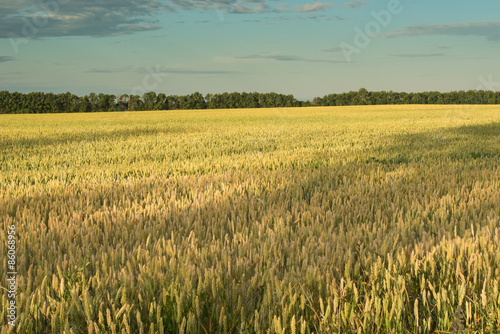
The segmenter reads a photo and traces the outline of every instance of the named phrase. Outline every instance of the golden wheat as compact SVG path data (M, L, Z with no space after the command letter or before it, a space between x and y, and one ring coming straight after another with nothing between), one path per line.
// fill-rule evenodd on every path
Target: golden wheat
M37 115L0 115L0 227L1 285L7 286L7 227L15 224L17 234L18 310L17 333L423 333L468 331L488 334L500 327L500 110L495 106L375 106L319 108ZM8 333L5 290L1 290L0 333Z

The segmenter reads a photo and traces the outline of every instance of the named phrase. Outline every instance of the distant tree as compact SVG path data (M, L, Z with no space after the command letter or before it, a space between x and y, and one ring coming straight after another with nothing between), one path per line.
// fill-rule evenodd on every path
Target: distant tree
M367 90L364 88L360 88L353 100L353 104L358 105L365 105L369 104L369 94Z
M201 93L197 92L196 92L191 95L190 94L190 98L189 109L206 109L207 106L204 98Z
M247 94L245 104L246 108L258 108L260 107L259 102L258 93L252 92L254 93L251 93Z
M142 102L139 96L140 95L130 95L129 97L128 110L131 111L138 111L142 110Z
M79 108L78 112L91 112L92 110L91 104L89 99L88 96L84 96L86 97L81 97L79 103Z
M115 95L111 95L105 94L100 93L98 96L97 109L100 112L104 112L111 111L114 107L116 97Z
M179 100L178 96L174 95L169 95L171 96L167 96L167 100L168 108L166 109L173 110L178 110L179 108Z
M8 105L11 97L10 96L11 94L7 91L0 91L0 114L8 113L11 111L8 109Z
M159 93L157 96L156 102L155 105L155 110L168 110L168 105L167 96L163 93Z
M148 93L144 93L142 97L142 106L144 110L155 110L157 95L155 92L146 92Z
M124 94L122 95L118 95L117 100L117 109L120 111L124 111L128 110L129 97L128 94Z

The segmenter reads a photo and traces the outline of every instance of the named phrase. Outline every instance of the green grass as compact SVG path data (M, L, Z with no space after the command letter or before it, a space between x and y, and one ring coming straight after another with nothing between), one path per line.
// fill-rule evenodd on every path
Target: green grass
M367 106L314 108L78 114L0 115L0 259L0 285L6 286L7 226L15 224L17 233L18 308L17 333L443 333L490 333L500 326L500 114L497 106ZM5 291L1 290L0 333L7 333L5 306L8 301Z

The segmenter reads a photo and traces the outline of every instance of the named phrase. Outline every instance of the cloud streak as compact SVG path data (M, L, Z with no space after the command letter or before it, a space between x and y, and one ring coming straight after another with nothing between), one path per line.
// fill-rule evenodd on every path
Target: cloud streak
M202 70L179 68L164 68L157 74L160 75L178 74L195 75L230 75L242 73L238 71L216 70ZM147 69L141 68L136 68L124 67L122 68L108 68L110 69L93 68L86 71L88 73L100 74L117 73L143 73L147 72Z
M194 0L168 0L170 6L175 10L212 9L224 11L227 13L240 14L245 14L260 13L270 11L270 7L265 0Z
M392 31L382 36L384 38L408 37L441 35L456 36L469 36L484 37L489 41L493 41L497 42L500 41L500 21L486 21L484 22L454 23L450 24L417 25Z
M438 57L445 56L445 54L443 53L432 53L420 54L414 53L416 54L410 53L404 53L400 54L395 54L391 55L394 57L405 58L419 58L434 57Z
M0 56L0 63L11 61L17 60L16 59L16 58L9 56Z
M340 61L325 59L306 58L306 57L287 55L250 55L248 56L243 56L233 57L233 59L248 60L256 59L257 60L262 59L266 60L270 60L286 62L298 62L319 63L333 63L331 64L340 63L347 63L344 61Z
M335 53L340 52L338 53L343 52L343 49L340 47L332 47L332 48L321 50L324 52L331 52Z
M309 12L320 11L324 11L330 8L331 6L331 4L330 3L326 3L316 2L314 5L306 4L302 7L299 5L296 6L298 12Z
M260 5L255 7L246 6L246 5L239 4L233 7L234 8L229 9L229 13L238 14L247 14L260 13L265 12L269 10L269 7L265 4Z
M367 4L366 3L364 0L355 0L353 1L344 3L344 7L349 8L358 8Z

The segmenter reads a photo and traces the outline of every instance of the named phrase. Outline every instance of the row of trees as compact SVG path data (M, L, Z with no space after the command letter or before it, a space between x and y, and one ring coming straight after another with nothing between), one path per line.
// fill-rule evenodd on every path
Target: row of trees
M205 96L198 92L184 96L160 94L153 92L146 93L142 96L136 95L120 95L98 94L92 93L82 97L69 93L59 94L36 92L25 94L17 92L0 91L0 113L43 113L125 111L159 110L208 109L239 108L265 108L288 107L319 106L377 105L392 104L500 104L500 92L478 90L447 92L449 93L433 92L409 93L388 91L370 92L363 88L358 91L338 94L330 94L323 97L314 98L312 102L308 101L299 101L292 95L286 95L274 93L233 93L209 94Z
M148 92L142 96L136 95L120 95L98 94L92 93L82 97L69 93L59 94L35 92L26 94L16 92L0 91L0 113L16 114L21 113L59 113L121 111L166 110L201 109L248 108L298 107L305 104L295 99L292 95L286 95L274 93L235 93L209 94L205 97L200 93L182 96L174 95L168 96L162 93Z
M338 94L331 94L327 95L322 98L317 97L313 100L312 105L323 106L337 106L360 105L376 105L399 104L500 104L500 91L495 92L493 91L475 90L463 91L456 91L444 93L435 91L414 93L397 92L389 91L370 92L363 88L358 91Z

